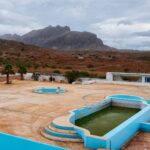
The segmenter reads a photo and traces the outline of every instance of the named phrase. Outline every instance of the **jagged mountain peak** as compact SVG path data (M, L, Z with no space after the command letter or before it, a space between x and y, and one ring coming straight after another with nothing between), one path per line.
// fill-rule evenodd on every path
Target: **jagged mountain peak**
M82 32L76 31L71 31L70 27L66 26L61 26L59 25L55 26L51 26L51 25L42 29L37 30L33 30L21 36L15 34L13 35L7 34L7 37L6 35L0 36L0 38L9 40L20 41L26 44L30 44L42 47L59 49L60 50L100 50L104 48L108 48L107 49L110 47L104 45L102 40L98 38L97 39L97 35L86 31Z

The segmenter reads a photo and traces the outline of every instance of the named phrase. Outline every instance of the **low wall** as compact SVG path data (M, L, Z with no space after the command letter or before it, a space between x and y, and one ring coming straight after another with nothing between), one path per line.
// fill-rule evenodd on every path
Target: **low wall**
M140 126L140 130L146 132L150 132L150 123L141 123Z
M18 80L19 79L20 81L20 76L17 76L13 75L15 76L10 76L10 80L17 79ZM0 82L2 82L6 81L6 76L2 75L4 76L0 76Z
M112 100L112 106L116 106L130 108L134 108L141 109L142 107L142 103L140 102L127 101L119 100Z
M150 120L150 115L146 115L149 114L150 114L150 106L148 106L142 110L119 126L111 131L105 135L103 136L106 137L110 142L110 143L109 147L106 148L108 148L116 150L120 149L123 145L129 141L140 129L140 123L142 122L146 122Z
M86 116L98 111L103 109L111 105L111 100L106 100L108 101L104 100L103 102L98 102L92 105L79 109L73 111L75 114L75 120L79 119Z

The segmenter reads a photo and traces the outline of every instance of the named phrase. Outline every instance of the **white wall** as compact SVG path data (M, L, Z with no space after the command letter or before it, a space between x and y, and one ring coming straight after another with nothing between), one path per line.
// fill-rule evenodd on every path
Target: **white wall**
M55 75L51 76L56 79L54 80L57 82L66 81L66 78L64 76L58 75L53 76ZM49 81L50 75L40 75L39 80L40 81ZM27 80L33 80L32 77L33 73L28 73L24 75L24 79Z
M109 81L113 81L113 74L111 72L107 72L106 75L106 80Z
M117 72L114 76L113 72L107 72L106 75L106 80L109 81L123 81L120 74L119 75L119 72L117 76ZM145 76L143 73L143 75L137 73L137 76L141 77L140 78L137 82L147 83L145 81L146 74ZM126 75L127 76L128 76L128 74ZM131 76L133 75L129 75L130 76Z

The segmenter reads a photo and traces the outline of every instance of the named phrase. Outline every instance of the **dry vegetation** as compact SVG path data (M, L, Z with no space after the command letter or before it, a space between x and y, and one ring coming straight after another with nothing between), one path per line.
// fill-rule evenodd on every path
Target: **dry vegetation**
M0 40L0 66L9 61L10 62L15 66L16 66L21 63L25 64L28 68L29 71L38 71L49 72L53 70L59 70L60 72L64 72L70 70L74 70L85 71L97 74L103 77L105 73L105 72L110 71L133 72L137 72L150 73L150 52L126 51L121 52L119 51L92 51L94 50L88 51L59 51L48 49L41 48L34 46L30 45L26 45L22 43L14 42L12 41Z

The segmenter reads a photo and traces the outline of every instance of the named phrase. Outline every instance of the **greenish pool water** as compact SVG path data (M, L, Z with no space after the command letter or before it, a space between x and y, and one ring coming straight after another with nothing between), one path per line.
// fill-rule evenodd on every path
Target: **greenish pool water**
M92 114L82 118L75 121L75 124L80 127L82 127L87 129L92 133L90 134L101 136L105 135L107 133L129 118L135 114L139 111L140 111L140 109L136 109L121 107L111 106L104 109Z

